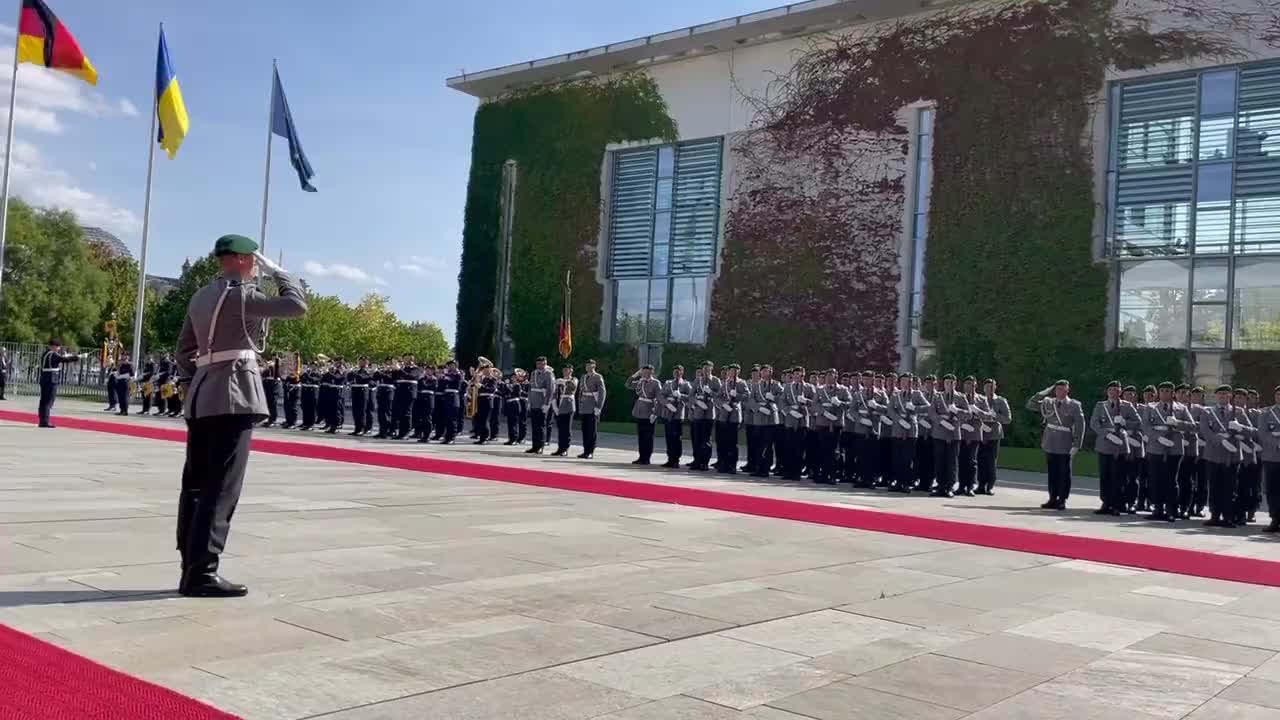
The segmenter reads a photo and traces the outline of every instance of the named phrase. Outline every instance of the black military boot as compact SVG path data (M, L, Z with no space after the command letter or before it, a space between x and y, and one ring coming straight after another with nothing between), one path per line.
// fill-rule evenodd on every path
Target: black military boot
M217 572L218 565L216 559L210 562L199 564L184 569L179 586L179 594L188 597L218 598L227 597L242 597L248 594L248 588L243 585L233 583L220 576Z

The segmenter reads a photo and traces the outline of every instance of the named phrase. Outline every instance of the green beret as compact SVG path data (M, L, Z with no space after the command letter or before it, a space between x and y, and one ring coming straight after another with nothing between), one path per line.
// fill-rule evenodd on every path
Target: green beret
M724 368L726 369L737 370L741 370L741 366L736 363L731 363Z
M1180 383L1175 389L1178 391L1187 391L1191 390L1191 386L1186 383Z
M250 255L256 253L259 248L257 243L245 236L233 234L229 234L221 237L217 240L213 251L215 256L234 255Z
M1106 389L1115 388L1122 388L1121 383L1117 380L1113 380L1106 385Z
M1153 385L1148 385L1142 389L1144 393L1150 392L1152 393L1156 392L1156 387Z
M971 382L976 383L977 381L976 377L972 375L971 375L964 377L964 382L967 383Z
M1065 379L1060 379L1054 383L1054 387L1061 386L1070 386L1070 382Z
M943 382L944 381L949 380L955 381L957 379L955 375L950 373L946 374L942 377Z
M1135 385L1128 385L1123 388L1123 392L1132 392L1137 393L1137 389Z
M1232 386L1225 384L1221 384L1216 388L1215 393L1226 392L1230 393L1233 389Z
M1203 395L1205 391L1203 387L1198 385L1191 388L1191 391L1193 394L1198 393Z
M1157 387L1158 390L1173 390L1175 387L1174 383L1169 381L1165 381L1160 383Z

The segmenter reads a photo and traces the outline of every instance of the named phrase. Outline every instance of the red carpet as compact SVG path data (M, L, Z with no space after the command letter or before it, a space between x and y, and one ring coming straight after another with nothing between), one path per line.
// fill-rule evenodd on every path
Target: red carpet
M161 687L125 675L0 624L0 717L4 720L236 720L235 717Z
M497 466L480 463L280 440L254 439L253 448L257 452L441 474L604 495L895 534L1225 580L1280 587L1280 562L1138 543L922 517L661 484L619 480L543 470ZM180 442L185 441L185 429L64 417L54 419L60 427ZM33 413L0 411L0 420L34 423L37 419Z

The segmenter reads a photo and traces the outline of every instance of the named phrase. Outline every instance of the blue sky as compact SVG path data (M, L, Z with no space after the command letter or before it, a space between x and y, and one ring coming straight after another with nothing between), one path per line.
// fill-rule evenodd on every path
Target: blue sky
M36 204L66 206L80 213L85 224L103 225L123 238L137 256L141 237L147 148L158 23L162 21L193 127L174 161L157 149L148 273L174 276L185 257L204 254L219 234L259 235L271 61L275 57L304 148L315 170L318 193L302 193L288 161L284 139L275 140L267 247L273 257L283 249L286 267L305 276L317 290L354 300L371 291L383 292L401 318L437 322L452 340L455 323L456 283L475 99L445 88L447 77L769 8L778 0L651 0L641 3L617 0L491 0L487 2L298 0L194 2L48 0L100 73L97 88L25 64L20 72L13 191ZM6 71L12 52L11 38L0 47ZM12 37L12 19L0 18L6 39Z

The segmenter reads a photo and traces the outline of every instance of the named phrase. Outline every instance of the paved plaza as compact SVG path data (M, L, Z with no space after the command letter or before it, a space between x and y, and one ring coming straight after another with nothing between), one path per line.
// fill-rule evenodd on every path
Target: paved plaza
M1280 589L664 504L410 471L255 453L223 565L227 576L252 588L244 600L203 600L178 597L173 516L184 447L178 443L0 422L0 622L244 717L354 720L481 719L559 720L812 719L1280 719ZM1093 520L1091 497L1064 515L1039 512L1042 492L998 487L996 498L927 499L632 467L628 450L600 450L594 463L522 456L515 448L402 444L266 431L260 437L443 456L506 466L529 466L850 506L1280 560L1280 543L1259 534L1126 519ZM108 417L87 405L59 404L60 414L179 428L178 420ZM23 401L0 409L29 410Z

